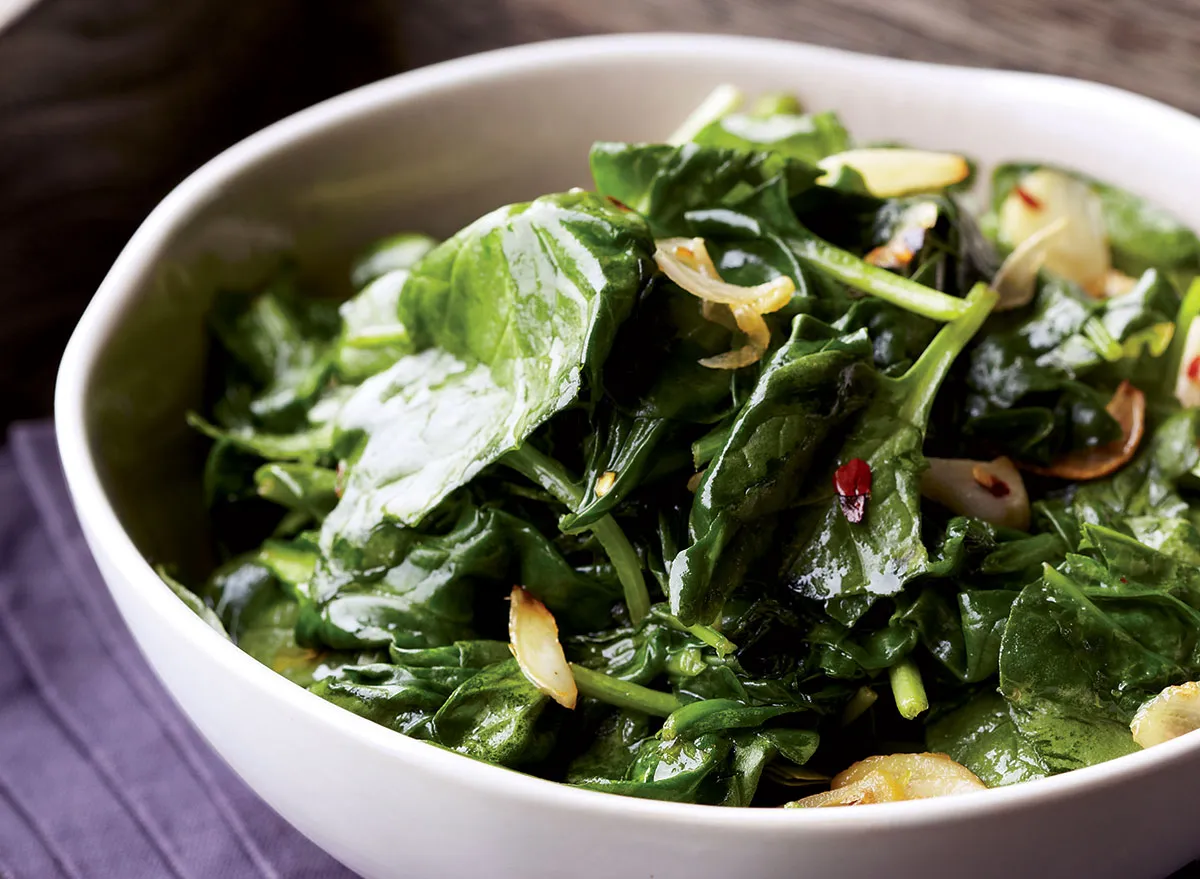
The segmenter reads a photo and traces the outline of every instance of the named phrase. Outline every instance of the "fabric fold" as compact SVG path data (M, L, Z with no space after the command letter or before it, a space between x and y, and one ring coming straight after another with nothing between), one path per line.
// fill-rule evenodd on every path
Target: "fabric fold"
M8 448L0 451L0 876L209 879L341 879L354 875L306 840L249 790L197 734L154 676L123 623L86 546L64 482L51 424L43 422L13 426Z

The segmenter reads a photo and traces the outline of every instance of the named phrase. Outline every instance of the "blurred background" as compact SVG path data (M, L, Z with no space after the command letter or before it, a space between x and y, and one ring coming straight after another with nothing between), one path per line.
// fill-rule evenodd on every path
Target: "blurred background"
M0 423L49 414L57 359L78 316L124 242L156 202L185 175L227 145L280 117L340 91L404 69L488 49L563 36L651 30L703 31L771 36L906 58L1066 74L1118 85L1200 114L1200 0L673 0L194 0L0 0ZM1137 137L1134 131L1114 130L1113 137Z

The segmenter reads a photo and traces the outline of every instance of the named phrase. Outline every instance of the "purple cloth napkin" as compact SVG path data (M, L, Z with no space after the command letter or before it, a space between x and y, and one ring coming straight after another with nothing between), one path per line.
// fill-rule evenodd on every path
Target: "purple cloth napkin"
M307 841L244 785L192 728L154 676L120 618L86 546L66 490L50 424L38 423L14 426L7 449L0 449L0 876L4 879L275 879L341 879L354 875Z

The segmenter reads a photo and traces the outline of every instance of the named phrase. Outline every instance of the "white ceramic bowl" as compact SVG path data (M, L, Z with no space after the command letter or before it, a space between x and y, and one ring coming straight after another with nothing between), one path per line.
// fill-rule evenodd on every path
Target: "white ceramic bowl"
M988 163L1012 157L1057 161L1120 182L1200 227L1200 121L1157 103L1106 87L1047 77L902 62L767 40L647 34L542 43L449 62L362 88L284 120L225 152L188 178L154 210L115 263L72 338L60 374L56 411L62 458L85 532L116 601L150 663L202 733L254 790L318 845L367 877L601 877L994 876L1161 876L1200 852L1193 816L1200 789L1200 734L1069 775L966 797L823 811L739 810L651 802L572 789L470 760L386 730L294 686L207 629L159 580L146 560L195 559L202 543L196 457L181 417L198 399L202 368L202 318L213 284L261 252L297 247L311 272L339 277L350 253L377 235L409 228L447 234L491 207L588 182L586 156L592 140L661 140L716 83L733 82L748 91L795 90L809 107L838 109L855 137L901 139L918 145L964 151Z

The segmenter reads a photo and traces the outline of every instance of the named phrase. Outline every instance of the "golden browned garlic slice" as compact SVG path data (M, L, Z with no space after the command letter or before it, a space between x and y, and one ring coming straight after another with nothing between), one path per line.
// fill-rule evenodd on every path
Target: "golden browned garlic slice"
M958 154L911 149L863 148L841 152L819 160L818 165L825 173L817 180L819 184L833 181L843 167L849 167L859 174L869 192L876 197L886 198L915 193L937 191L960 182L968 176L970 168L966 159Z
M514 586L511 595L509 629L511 649L524 675L541 691L566 708L574 709L578 693L576 683L559 641L556 621L544 604L521 586Z
M1050 169L1038 169L1025 175L1004 200L999 211L999 232L1002 239L1015 248L1047 227L1061 220L1066 220L1065 226L1044 249L1044 265L1048 271L1076 282L1093 296L1102 297L1107 293L1111 259L1107 232L1100 199L1088 184L1072 176Z
M1182 406L1189 407L1200 405L1200 320L1194 319L1189 327L1184 342L1182 356L1175 386L1175 396Z
M1168 687L1142 705L1138 710L1131 723L1131 730L1134 739L1141 747L1146 748L1165 742L1200 728L1200 682L1189 682Z
M1104 298L1110 298L1128 293L1137 285L1138 279L1128 275L1115 269L1110 269L1105 278L1104 293Z
M1016 246L1001 265L990 286L1001 296L993 311L1003 311L1023 306L1031 302L1036 290L1037 273L1045 262L1048 251L1055 237L1062 233L1068 223L1065 217L1060 218L1038 230Z
M1076 481L1096 479L1113 473L1131 459L1139 446L1145 427L1145 398L1143 393L1127 381L1122 381L1105 410L1118 422L1122 431L1121 438L1103 446L1072 451L1045 467L1027 464L1021 464L1023 469L1038 474Z
M930 467L922 473L920 486L922 495L956 513L985 521L995 525L1026 530L1030 523L1030 503L1021 475L1009 458L1002 457L986 462L967 459L931 458L927 459Z
M721 279L702 238L670 238L657 241L654 259L661 271L684 290L702 300L705 318L724 324L719 309L727 309L739 330L747 336L747 343L742 348L698 361L704 366L719 369L734 369L756 363L766 351L770 340L769 329L762 316L778 310L788 303L795 289L794 282L788 276L781 276L763 284L747 287L731 284Z
M594 486L594 492L597 497L603 497L609 493L615 483L617 474L613 471L605 471L596 478Z
M788 803L787 808L803 808L854 805L921 799L974 792L987 788L976 775L944 754L922 753L876 756L857 762L834 778L829 791Z
M922 201L906 209L896 224L896 229L888 241L867 253L863 260L873 265L890 270L901 270L908 267L924 244L926 233L936 225L939 214L937 205L931 201Z

